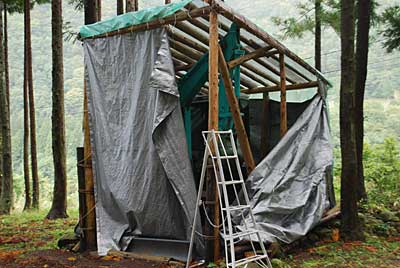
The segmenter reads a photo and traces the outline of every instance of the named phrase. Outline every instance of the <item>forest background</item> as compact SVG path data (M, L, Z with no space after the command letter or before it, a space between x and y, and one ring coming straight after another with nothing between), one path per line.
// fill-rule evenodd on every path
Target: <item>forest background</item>
M398 151L400 135L400 51L387 53L383 47L383 37L378 34L379 29L374 28L372 31L365 105L365 131L367 147L366 157L378 157L381 153ZM50 208L53 188L53 174L51 131L51 15L50 4L35 5L31 15L32 31L33 74L36 104L38 161L40 184L40 205L42 209ZM65 100L65 110L68 184L68 208L77 208L78 204L77 191L76 148L83 145L82 123L83 107L83 50L80 42L69 39L64 44ZM15 204L16 211L22 210L24 203L23 157L23 53L23 14L14 14L9 16L9 47L11 106L11 124L13 152ZM298 0L256 0L250 1L226 0L227 4L248 17L268 32L284 42L286 46L314 66L314 39L312 33L306 34L300 39L283 39L281 29L273 23L272 17L297 17L301 20L297 6ZM322 35L322 71L334 86L329 92L329 104L331 125L335 150L335 156L339 157L339 97L340 75L340 38L331 28L324 28ZM64 1L63 10L65 32L77 32L83 23L83 11L75 10L74 4ZM116 14L115 1L103 0L102 11L104 20ZM400 4L400 0L379 0L378 12L389 6ZM163 0L138 1L140 9L163 4ZM366 178L368 184L369 172L375 172L377 167L370 169L366 165ZM340 160L335 161L337 171L340 167ZM376 173L370 176L376 177Z

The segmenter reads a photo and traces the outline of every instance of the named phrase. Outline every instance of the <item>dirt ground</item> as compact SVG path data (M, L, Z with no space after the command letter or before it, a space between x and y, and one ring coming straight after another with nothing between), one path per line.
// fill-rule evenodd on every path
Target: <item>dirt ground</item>
M89 254L77 254L69 251L56 249L51 249L49 250L40 250L25 254L21 254L21 252L15 251L11 251L1 254L0 261L0 268L22 268L20 267L30 268L95 268L93 267L104 268L110 267L117 268L159 268L169 267L167 264L163 264L132 259L124 259L116 257L94 257Z

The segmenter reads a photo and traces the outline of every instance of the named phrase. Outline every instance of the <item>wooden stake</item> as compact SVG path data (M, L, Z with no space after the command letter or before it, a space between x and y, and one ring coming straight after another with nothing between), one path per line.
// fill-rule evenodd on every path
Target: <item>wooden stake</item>
M255 164L249 141L240 112L240 106L234 91L231 78L230 78L228 66L225 60L222 50L220 46L218 46L219 58L219 67L223 81L227 97L234 122L244 159L246 163L249 173L255 168Z
M210 21L209 36L209 111L208 130L218 130L218 121L219 111L218 104L219 100L218 61L218 15L216 11L212 9L209 20ZM219 206L218 186L215 182L215 177L212 183L215 185L214 190L214 198L215 202L214 207L214 222L216 226L219 226L220 211ZM219 227L214 227L214 262L218 261L219 257L220 246L219 241ZM209 173L213 174L213 170Z
M280 63L280 87L281 93L280 102L280 132L282 138L286 133L287 131L287 115L286 94L286 76L285 69L284 54L280 53L279 57Z

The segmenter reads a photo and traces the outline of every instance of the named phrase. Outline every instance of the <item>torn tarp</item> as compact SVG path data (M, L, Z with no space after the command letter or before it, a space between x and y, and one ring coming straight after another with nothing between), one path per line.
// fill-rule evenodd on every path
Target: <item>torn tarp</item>
M133 236L139 236L188 240L195 209L196 190L190 163L172 60L170 53L166 29L158 29L103 38L85 40L84 44L92 152L95 187L98 253L104 255L109 249L126 250Z
M323 98L317 95L278 144L274 148L257 166L247 179L246 185L250 200L250 204L256 219L258 229L261 230L262 239L266 242L280 241L289 243L304 235L319 223L326 209L330 207L329 197L330 181L325 178L332 172L333 155L327 110ZM244 223L240 214L234 214L234 220L238 229L243 229ZM246 222L251 222L247 213L244 218Z

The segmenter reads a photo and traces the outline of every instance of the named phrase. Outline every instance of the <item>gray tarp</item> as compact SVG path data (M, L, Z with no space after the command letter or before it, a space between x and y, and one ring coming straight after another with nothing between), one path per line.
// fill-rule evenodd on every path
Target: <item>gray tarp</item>
M307 108L300 116L287 133L268 155L265 159L260 162L248 178L246 184L249 195L251 207L255 216L258 228L262 231L262 240L272 242L277 240L287 243L291 242L304 235L311 229L320 222L324 212L330 205L328 194L329 187L326 181L326 176L332 171L333 155L327 110L323 98L318 95L312 100ZM243 222L240 215L236 214L233 218L239 229L243 229ZM244 218L249 222L249 215Z
M95 187L98 253L104 255L111 249L126 249L133 236L141 236L180 239L190 238L190 225L194 216L196 191L189 158L174 71L165 29L156 29L147 31L84 41L84 45L88 98Z

